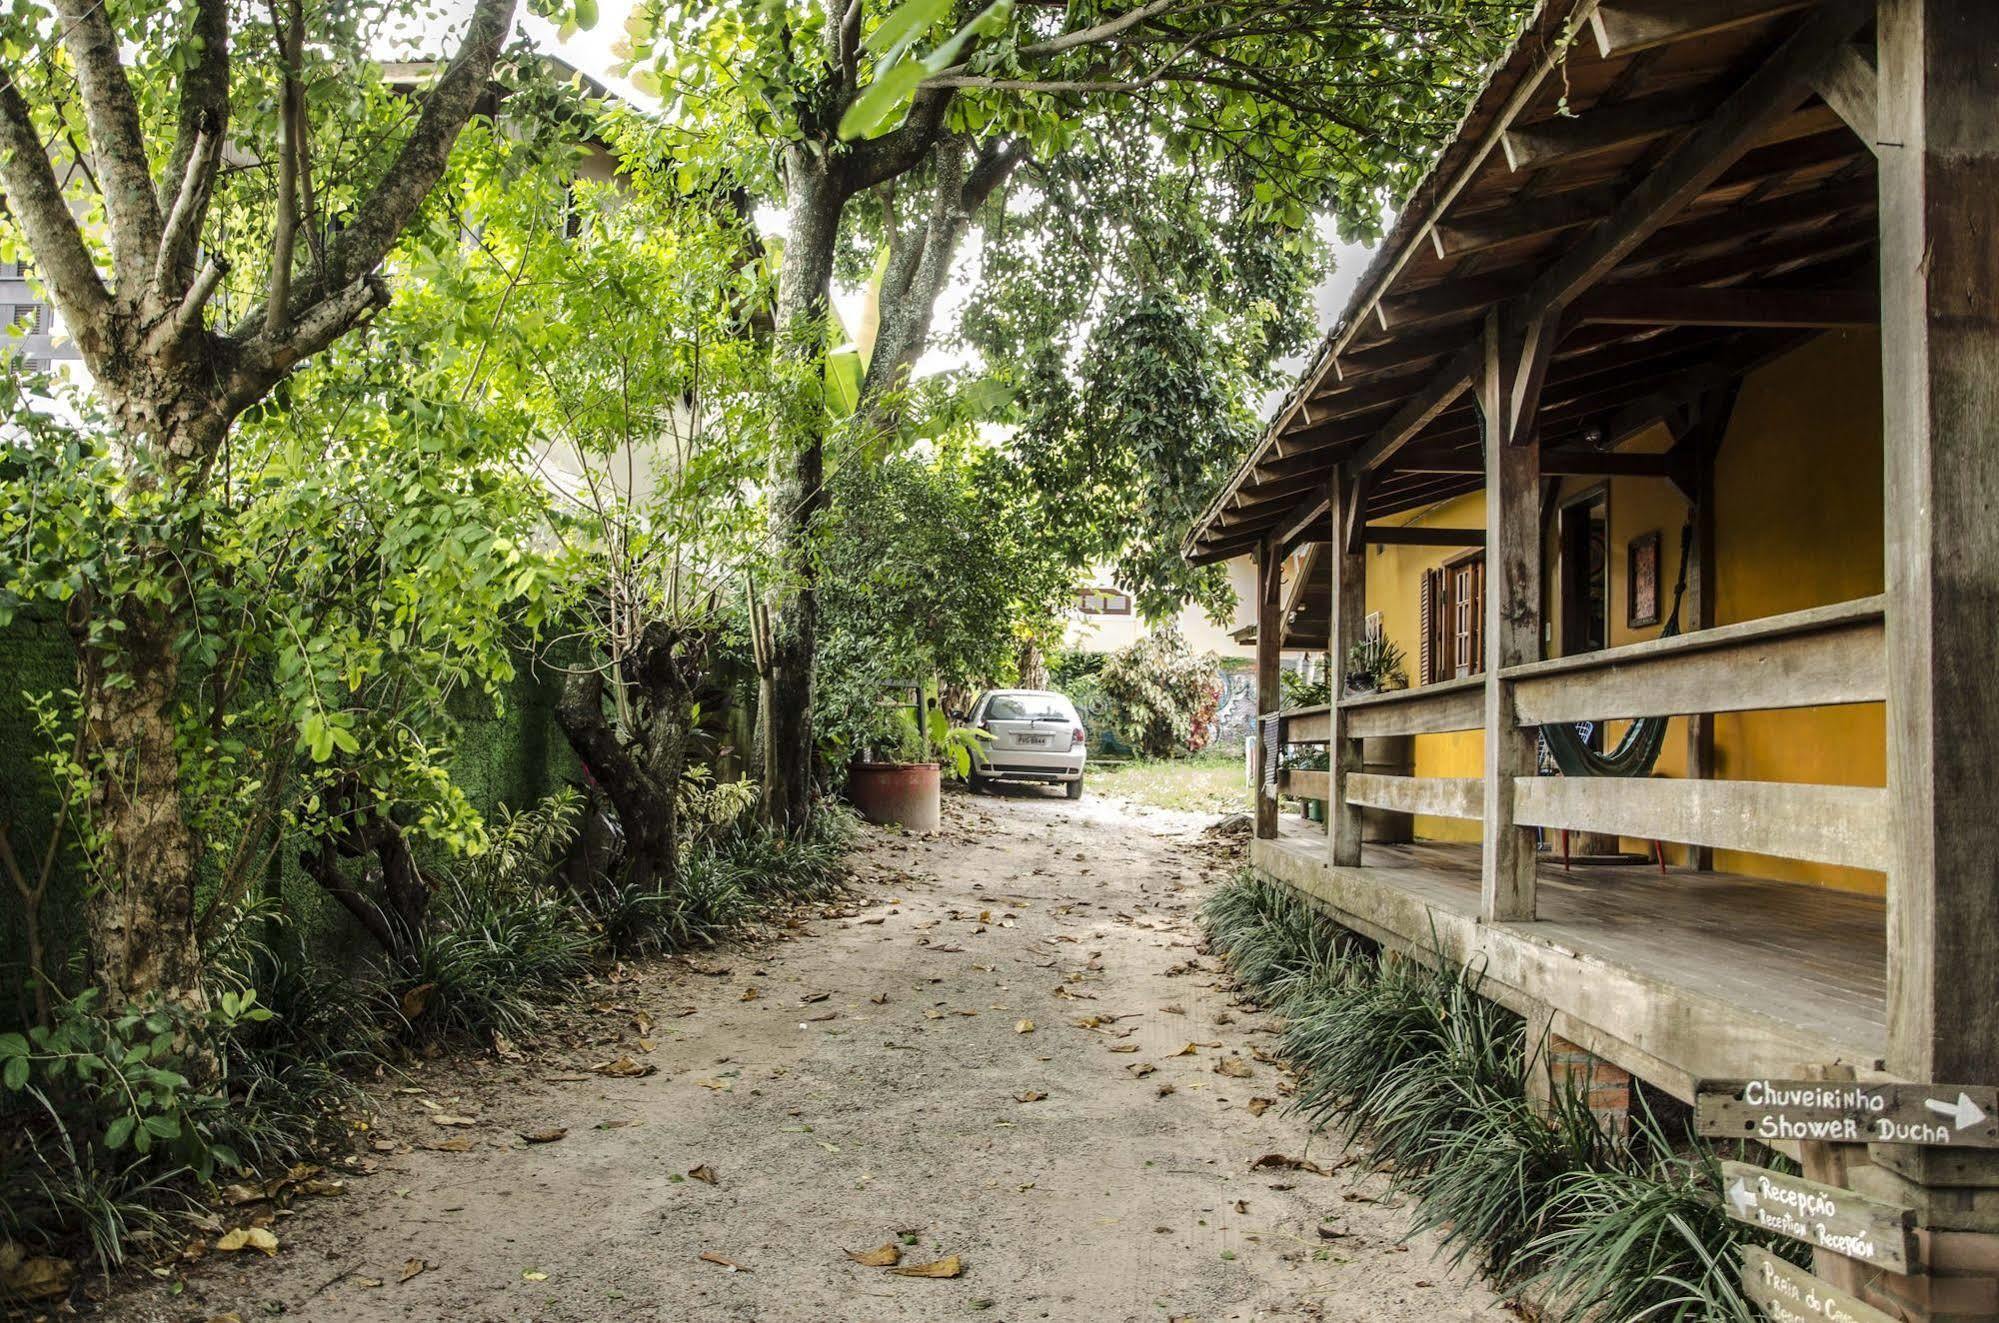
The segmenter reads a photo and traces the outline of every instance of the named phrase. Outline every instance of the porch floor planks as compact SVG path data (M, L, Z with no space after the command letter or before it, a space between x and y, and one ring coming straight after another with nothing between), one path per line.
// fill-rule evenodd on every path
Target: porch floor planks
M1724 873L1628 865L1563 868L1557 859L1542 861L1539 871L1539 918L1535 923L1498 925L1522 936L1824 1033L1835 1040L1882 1050L1885 1045L1885 905L1880 898ZM1477 845L1419 841L1405 846L1366 845L1360 874L1449 913L1476 917L1480 890ZM1323 860L1323 827L1287 816L1281 819L1280 847Z

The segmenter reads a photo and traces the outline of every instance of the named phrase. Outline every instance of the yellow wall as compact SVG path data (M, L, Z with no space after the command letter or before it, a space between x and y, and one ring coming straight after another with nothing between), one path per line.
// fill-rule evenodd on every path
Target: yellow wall
M1883 590L1883 518L1881 388L1878 339L1873 333L1847 332L1823 336L1753 376L1744 385L1717 466L1716 621L1724 624L1876 594ZM1836 708L1719 715L1716 720L1717 775L1723 778L1880 786L1885 784L1885 723L1880 704ZM1879 873L1720 851L1716 867L1882 895L1885 880Z
M1882 583L1882 472L1878 344L1871 334L1843 333L1821 337L1745 380L1716 468L1715 619L1723 624L1879 593ZM1714 721L1718 778L1882 785L1885 771L1884 726L1879 704L1846 708L1721 715ZM1604 485L1608 493L1611 640L1614 646L1657 636L1660 627L1629 628L1626 548L1632 539L1655 529L1662 535L1661 614L1670 612L1688 506L1672 485L1660 479L1563 479L1557 502ZM1366 607L1382 613L1384 631L1408 653L1412 682L1418 669L1421 574L1459 554L1446 548L1369 547ZM1880 894L1881 874L1733 852L1717 853L1718 869ZM1418 776L1478 776L1483 769L1481 733L1418 737L1414 767ZM1483 494L1471 494L1390 523L1443 527L1483 526ZM1557 551L1552 507L1545 542L1544 656L1560 655ZM1417 833L1429 839L1476 841L1477 823L1418 817ZM1684 721L1674 721L1657 772L1678 777L1686 771ZM1671 440L1661 428L1626 445L1629 451L1665 450Z

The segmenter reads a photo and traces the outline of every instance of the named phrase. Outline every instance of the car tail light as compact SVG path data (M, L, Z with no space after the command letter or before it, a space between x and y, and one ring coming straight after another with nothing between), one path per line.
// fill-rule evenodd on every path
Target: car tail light
M1085 731L1079 726L1072 728L1072 748L1082 745L1085 739Z

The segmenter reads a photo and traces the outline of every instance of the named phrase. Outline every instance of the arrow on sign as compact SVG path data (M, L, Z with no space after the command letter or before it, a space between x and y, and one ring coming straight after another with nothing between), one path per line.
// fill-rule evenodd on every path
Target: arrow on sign
M1744 1180L1738 1177L1727 1191L1727 1196L1731 1204L1735 1206L1737 1217L1746 1220L1747 1214L1758 1202L1756 1196L1750 1192Z
M1936 1099L1927 1099L1925 1105L1931 1111L1952 1118L1952 1125L1959 1130L1967 1129L1986 1119L1986 1113L1963 1091L1954 1103Z

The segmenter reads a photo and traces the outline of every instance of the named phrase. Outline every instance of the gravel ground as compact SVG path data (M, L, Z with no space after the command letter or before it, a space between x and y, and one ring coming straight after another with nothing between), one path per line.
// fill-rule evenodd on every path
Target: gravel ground
M262 1224L279 1239L276 1255L213 1253L114 1299L104 1316L126 1320L668 1320L1240 1320L1272 1318L1453 1321L1512 1317L1488 1289L1438 1260L1431 1239L1404 1240L1411 1210L1283 1109L1292 1081L1266 1054L1273 1028L1198 951L1197 904L1229 867L1196 816L1017 788L993 797L948 796L945 829L927 838L870 830L856 856L854 897L791 921L751 946L617 971L595 983L538 1047L500 1057L443 1059L380 1083L370 1131L336 1193L242 1207L217 1230ZM956 1276L904 1276L848 1257L876 1250ZM592 1071L624 1058L631 1078Z

